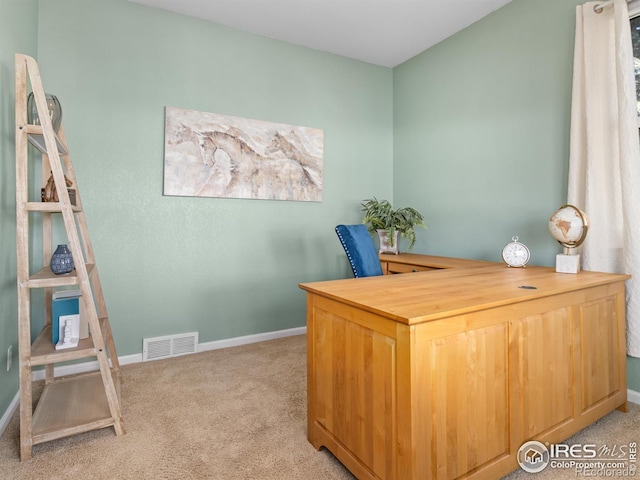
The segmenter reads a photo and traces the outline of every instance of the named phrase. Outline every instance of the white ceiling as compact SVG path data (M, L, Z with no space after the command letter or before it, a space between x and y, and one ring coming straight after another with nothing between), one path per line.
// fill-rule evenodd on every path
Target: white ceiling
M512 0L129 0L134 2L202 19L291 43L387 67L394 67L459 31L506 4Z

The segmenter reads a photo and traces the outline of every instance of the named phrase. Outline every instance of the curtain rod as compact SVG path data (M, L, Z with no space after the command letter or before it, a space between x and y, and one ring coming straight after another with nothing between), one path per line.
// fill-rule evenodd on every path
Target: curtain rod
M593 6L593 11L598 14L602 13L603 9L607 7L613 5L613 0L606 0L608 1L600 2Z
M593 8L594 12L598 14L603 12L602 11L607 7L613 5L613 0L606 0L596 4ZM626 0L626 3L630 3L632 1L630 0Z

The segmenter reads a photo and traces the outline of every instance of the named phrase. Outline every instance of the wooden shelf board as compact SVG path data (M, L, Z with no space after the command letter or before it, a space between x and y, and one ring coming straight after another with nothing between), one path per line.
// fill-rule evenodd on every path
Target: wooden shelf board
M99 372L63 379L45 386L42 394L33 414L32 429L33 444L40 443L96 429L114 425L114 420L111 416L101 376ZM120 398L120 382L115 382L116 389Z
M32 345L31 354L31 365L34 366L50 364L96 356L96 352L91 335L88 338L80 339L77 347L65 349L57 350L52 342L52 335L51 324L45 326Z
M78 279L76 270L66 274L57 275L52 272L49 266L46 266L28 278L28 286L31 288L42 288L60 286L78 285L80 283ZM89 276L94 267L94 264L86 264L87 271Z
M28 124L24 126L24 130L30 143L43 154L48 154L43 133L43 127L39 125ZM68 155L69 151L66 144L55 131L54 134L59 155Z

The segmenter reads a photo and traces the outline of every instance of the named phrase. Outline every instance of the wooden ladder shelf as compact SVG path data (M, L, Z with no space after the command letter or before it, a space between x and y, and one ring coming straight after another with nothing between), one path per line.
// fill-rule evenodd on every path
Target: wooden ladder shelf
M117 436L125 433L120 403L121 374L120 368L80 195L63 128L54 131L37 63L30 56L15 54L16 180L18 330L19 342L20 414L20 460L31 459L33 445L92 430L113 426ZM52 297L55 287L78 286L90 331L89 338L80 339L77 347L56 350L52 342ZM29 174L29 142L42 152L42 183L52 175L58 197L58 202L29 201L29 186L34 180ZM48 264L53 248L53 216L62 216L68 245L74 260L75 270L70 273L55 275ZM97 359L98 369L66 378L54 376L54 363L91 358ZM44 293L44 326L33 342L31 328L31 289L41 289ZM30 250L34 222L42 222L43 267L30 264L30 259L36 258ZM36 366L45 366L45 387L34 410L32 406L32 369ZM40 125L30 124L27 110L28 84L32 89ZM71 181L75 190L75 202L72 203L67 187L66 178Z

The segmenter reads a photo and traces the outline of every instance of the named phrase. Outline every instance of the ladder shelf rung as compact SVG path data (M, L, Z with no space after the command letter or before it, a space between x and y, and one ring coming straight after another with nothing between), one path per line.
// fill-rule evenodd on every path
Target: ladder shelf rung
M42 212L61 213L63 210L63 204L60 202L27 202L25 207L27 211ZM80 207L75 205L71 205L72 211L77 213L83 211Z

